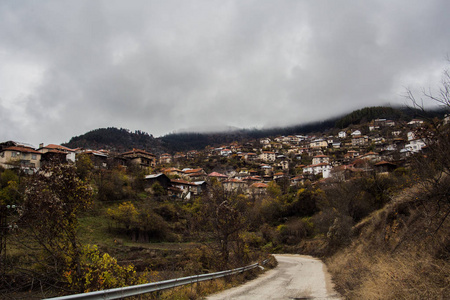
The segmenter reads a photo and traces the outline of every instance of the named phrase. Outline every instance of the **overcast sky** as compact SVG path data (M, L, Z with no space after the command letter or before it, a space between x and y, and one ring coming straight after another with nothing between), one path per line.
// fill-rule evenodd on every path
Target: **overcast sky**
M325 119L367 106L380 105L406 105L405 88L419 91L439 84L450 50L450 0L309 1L219 0L190 1L186 0L165 1L62 0L42 1L2 0L0 4L0 141L13 140L35 144L68 142L71 137L102 127L114 127L141 130L157 136L186 129L213 129L225 126L248 128L298 124Z

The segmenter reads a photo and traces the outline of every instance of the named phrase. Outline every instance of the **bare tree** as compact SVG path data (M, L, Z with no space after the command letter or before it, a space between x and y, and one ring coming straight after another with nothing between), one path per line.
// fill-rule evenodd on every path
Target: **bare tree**
M435 231L439 230L447 219L450 213L450 129L450 125L447 121L447 116L442 120L426 117L425 102L431 102L436 104L448 113L450 110L450 74L448 70L444 70L442 78L441 87L437 93L433 93L431 89L422 91L422 95L419 100L409 89L407 92L407 98L411 101L413 108L418 109L423 112L425 121L424 125L416 129L415 133L416 137L421 139L426 145L424 153L417 154L413 158L417 178L421 184L423 195L418 200L423 207L425 212L435 224Z
M208 193L201 198L200 204L200 208L197 215L197 223L201 230L209 232L214 242L209 244L218 255L219 260L219 268L227 268L230 264L230 252L234 253L234 258L241 255L235 246L241 242L239 235L246 228L247 224L244 216L238 208L239 197L234 193L225 191L220 183L211 187ZM235 247L235 251L231 250Z

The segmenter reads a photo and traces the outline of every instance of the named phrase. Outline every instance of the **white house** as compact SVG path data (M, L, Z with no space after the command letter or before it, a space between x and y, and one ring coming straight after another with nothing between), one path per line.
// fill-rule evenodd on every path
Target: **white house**
M265 162L274 162L276 160L276 156L275 152L265 151L263 151L259 156L260 160L264 161Z
M260 139L260 144L266 145L270 144L271 140L268 138L262 138L264 139Z
M411 152L416 153L422 150L426 145L426 143L421 139L419 139L409 140L409 144L405 145L405 149Z
M360 130L356 130L352 132L351 135L354 136L360 136L362 134Z
M423 124L423 120L415 119L412 120L406 124L410 125L415 126Z
M416 139L416 137L415 133L410 131L410 132L407 133L407 137L408 141L410 141Z
M330 164L326 163L321 163L319 164L306 166L303 170L304 173L315 174L313 175L322 174L323 178L327 178L330 176L331 166Z
M232 151L229 149L223 149L220 151L220 155L223 156L227 156L231 155Z

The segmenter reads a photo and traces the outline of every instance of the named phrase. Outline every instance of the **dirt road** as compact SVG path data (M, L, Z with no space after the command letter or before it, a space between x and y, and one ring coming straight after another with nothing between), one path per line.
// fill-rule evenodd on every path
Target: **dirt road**
M274 255L278 261L278 265L275 269L267 271L256 279L249 282L241 286L227 290L221 293L209 296L205 299L214 300L237 299L255 299L259 300L278 299L340 299L339 296L333 289L331 281L324 264L319 260L308 256L294 255Z

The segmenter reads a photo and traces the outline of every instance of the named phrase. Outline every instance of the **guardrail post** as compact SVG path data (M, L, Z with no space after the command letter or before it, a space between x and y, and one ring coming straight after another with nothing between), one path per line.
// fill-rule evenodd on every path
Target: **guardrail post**
M199 295L201 290L200 285L200 283L198 275L197 274L196 283L196 291L197 295Z

